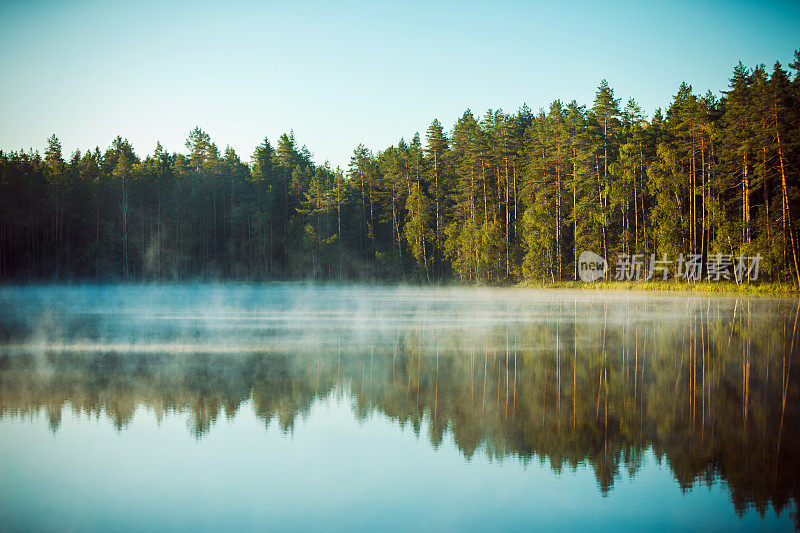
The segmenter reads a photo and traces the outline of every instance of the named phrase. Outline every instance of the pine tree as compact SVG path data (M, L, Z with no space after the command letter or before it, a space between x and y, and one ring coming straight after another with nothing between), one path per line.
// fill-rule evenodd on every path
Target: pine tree
M434 204L434 232L433 263L440 278L442 273L438 270L440 265L440 244L442 240L441 228L443 212L444 195L442 186L445 182L446 166L446 157L448 149L448 141L438 120L434 120L427 130L426 137L427 144L426 149L428 160L427 170L428 176L428 188Z
M419 182L414 182L412 186L411 193L407 198L406 207L407 215L404 232L410 249L418 264L429 281L429 247L434 236L431 230L431 208L429 199L423 192Z
M615 160L618 147L616 136L619 124L618 118L620 114L619 105L619 99L615 99L613 90L604 78L598 88L592 109L593 129L597 149L595 153L596 159L595 163L598 182L598 189L603 256L608 257L608 233L610 224L609 195L612 180L609 174L609 167Z

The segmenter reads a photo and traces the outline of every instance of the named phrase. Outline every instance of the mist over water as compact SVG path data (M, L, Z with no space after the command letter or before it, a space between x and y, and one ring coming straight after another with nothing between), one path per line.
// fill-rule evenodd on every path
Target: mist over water
M291 502L310 498L305 514L342 527L507 527L666 527L797 528L800 484L797 300L685 294L278 284L220 285L9 287L0 289L0 495L0 518L10 524L49 524L37 515L44 509L89 528L119 527L120 516L128 516L132 528L171 524L305 527L313 523ZM95 490L174 486L168 495L157 489L136 497L151 511L138 516L124 497L63 499L76 487L68 474L79 464L108 475L87 475ZM110 501L124 512L105 516L97 510ZM199 501L204 511L186 522Z

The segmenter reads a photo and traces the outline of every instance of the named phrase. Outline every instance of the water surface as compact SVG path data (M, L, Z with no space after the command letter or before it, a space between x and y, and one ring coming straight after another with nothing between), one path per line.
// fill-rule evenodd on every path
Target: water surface
M553 527L576 529L796 529L800 474L797 339L798 300L607 292L276 285L203 285L191 286L26 287L0 289L0 522L8 529L104 530L257 528L408 529L523 529Z

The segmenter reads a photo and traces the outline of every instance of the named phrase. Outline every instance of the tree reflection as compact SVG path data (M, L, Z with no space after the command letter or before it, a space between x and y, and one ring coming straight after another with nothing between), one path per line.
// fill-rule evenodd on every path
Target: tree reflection
M696 299L670 305L684 307L665 309L662 301L622 302L581 307L568 302L548 304L537 320L463 329L425 323L393 328L364 342L332 337L327 349L243 354L102 352L41 349L17 354L7 349L0 358L0 412L5 416L29 416L43 411L56 431L64 408L93 417L108 416L116 428L124 430L140 406L161 416L178 412L189 414L191 431L200 439L222 417L232 417L246 400L266 426L276 423L283 432L291 432L298 417L306 417L315 401L339 394L351 398L354 416L362 419L378 412L419 433L424 426L434 448L449 436L467 460L482 453L494 460L547 461L555 473L590 465L602 493L609 492L620 475L636 476L646 451L652 449L659 461L666 462L683 490L724 480L738 513L752 505L763 514L771 503L778 512L797 507L800 472L798 445L800 386L794 361L798 350L798 302L790 301Z

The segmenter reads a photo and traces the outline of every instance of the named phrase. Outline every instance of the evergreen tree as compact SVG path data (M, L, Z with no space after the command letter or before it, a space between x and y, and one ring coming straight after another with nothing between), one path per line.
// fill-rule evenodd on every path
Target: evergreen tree
M448 131L437 119L420 135L373 153L364 144L356 147L347 172L314 164L312 153L290 133L279 136L276 149L265 138L246 163L229 147L221 150L199 126L188 133L184 153L167 153L160 144L141 161L128 141L118 136L107 149L76 150L66 157L55 134L49 138L44 152L0 152L0 280L233 278L238 279L404 279L416 269L416 278L433 281L514 282L527 278L551 281L577 278L577 258L584 249L599 253L612 263L622 254L662 255L697 254L704 266L714 254L762 256L762 277L800 286L800 186L800 50L789 68L736 65L722 97L695 94L688 83L681 83L664 114L658 108L649 120L632 97L623 108L605 79L599 84L591 108L558 100L536 115L525 104L515 114L490 109L479 119L467 109Z

